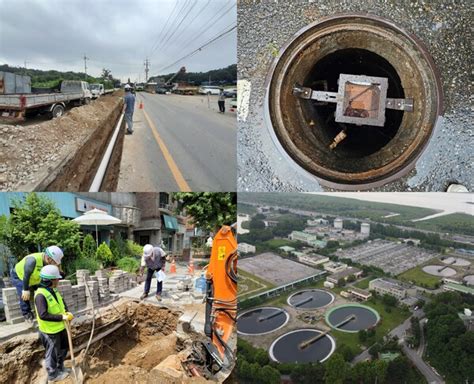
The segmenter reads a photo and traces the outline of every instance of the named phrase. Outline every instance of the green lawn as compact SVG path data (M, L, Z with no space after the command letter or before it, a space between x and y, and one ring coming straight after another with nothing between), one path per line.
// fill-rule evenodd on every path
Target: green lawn
M354 287L356 287L362 289L368 289L369 287L369 282L374 279L376 278L374 277L370 276L366 278L356 282L355 284L354 282Z
M474 218L470 215L463 213L454 213L452 214L446 215L431 219L417 222L413 223L413 226L416 228L444 232L459 233L470 235L474 235L473 222Z
M380 338L386 335L390 331L404 321L410 316L410 312L406 310L402 310L400 307L391 308L391 313L386 312L384 304L379 300L371 299L369 301L362 303L374 309L380 314L381 320L379 324L376 329L376 337Z
M441 281L440 277L430 275L426 273L422 270L422 266L418 266L409 270L399 275L398 274L398 279L408 282L412 282L417 285L426 287L430 289L435 289L437 284Z
M238 289L238 295L239 299L243 299L247 296L251 296L272 288L274 287L274 285L256 276L244 271L240 269L238 271L239 276Z
M261 244L265 244L273 248L278 248L282 246L287 246L294 247L298 242L287 239L272 239L264 242Z

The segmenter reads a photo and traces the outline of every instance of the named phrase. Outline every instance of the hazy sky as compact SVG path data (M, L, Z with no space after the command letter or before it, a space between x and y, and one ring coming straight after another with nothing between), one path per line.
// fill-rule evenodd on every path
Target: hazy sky
M26 59L28 68L84 71L84 54L91 59L87 61L88 75L99 76L103 67L111 69L113 75L126 81L127 77L144 80L144 61L147 55L151 63L150 75L175 72L183 65L189 71L205 71L224 67L236 63L236 29L190 58L170 67L166 67L204 44L236 24L236 0L0 0L0 64L23 66Z
M429 216L432 217L458 212L474 215L474 194L470 193L453 193L439 192L441 193L431 192L429 193L419 192L399 193L393 192L346 192L342 193L327 193L328 195L351 198L369 201L402 205L443 210L440 214Z

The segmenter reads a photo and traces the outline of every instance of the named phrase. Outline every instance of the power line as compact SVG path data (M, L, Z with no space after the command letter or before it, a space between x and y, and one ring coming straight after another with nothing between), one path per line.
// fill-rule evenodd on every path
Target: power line
M207 7L210 4L211 0L208 0L207 2L201 9L190 23L182 30L180 34L178 34L175 38L176 41L179 41L179 39L188 28L192 25L194 20L198 19L198 18ZM165 47L162 49L165 50Z
M174 26L178 19L180 14L181 14L188 4L189 0L185 0L185 1L182 5L182 6L178 11L176 15L174 16L173 20L170 25L164 36L162 38L159 43L152 51L152 53L158 49L162 44L164 40L168 37L170 32L174 27Z
M217 36L190 53L182 57L171 64L165 67L161 68L158 72L161 72L175 65L183 60L192 56L201 51L208 46L218 40L222 38L237 28L237 25L234 25L234 26L222 33Z
M162 49L163 50L164 50L170 40L179 29L179 28L190 13L193 10L197 3L197 1L195 0L193 4L192 4L190 8L184 16L176 27L173 32L164 43ZM191 22L192 24L192 21Z
M177 8L178 4L179 4L179 0L177 1L176 1L174 6L166 21L156 39L154 44L152 44L150 51L150 55L153 50L153 49L158 42L159 39L162 35L164 31L168 24L169 20L170 20L172 15Z

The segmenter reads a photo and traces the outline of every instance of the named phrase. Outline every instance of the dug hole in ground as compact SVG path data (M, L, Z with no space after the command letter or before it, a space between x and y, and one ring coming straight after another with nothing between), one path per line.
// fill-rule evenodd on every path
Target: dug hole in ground
M112 330L110 334L92 342L83 365L84 349L76 355L76 366L81 366L85 377L84 383L99 384L163 383L167 384L190 383L213 383L201 377L188 377L182 364L189 355L194 341L202 340L204 336L178 322L182 312L154 304L121 297L119 301L101 309L96 317L94 339ZM46 371L42 366L44 355L44 350L36 332L33 328L31 333L14 337L0 345L0 382L8 384L12 383L36 383L41 384L47 382ZM72 333L74 348L87 345L92 324L91 314L77 317L72 324ZM70 377L58 383L75 383L72 372ZM196 310L204 311L204 304L193 304ZM72 367L69 354L65 363L66 367Z

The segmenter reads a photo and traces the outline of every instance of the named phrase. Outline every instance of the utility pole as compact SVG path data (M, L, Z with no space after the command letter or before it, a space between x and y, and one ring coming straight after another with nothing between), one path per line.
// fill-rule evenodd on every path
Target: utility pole
M145 67L145 81L147 84L148 80L148 76L150 63L148 58L147 57L144 63Z
M87 60L89 60L88 56L87 58L86 55L85 53L83 58L84 60L85 79L87 82Z

